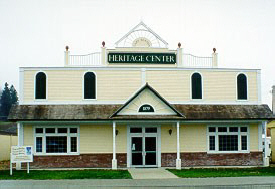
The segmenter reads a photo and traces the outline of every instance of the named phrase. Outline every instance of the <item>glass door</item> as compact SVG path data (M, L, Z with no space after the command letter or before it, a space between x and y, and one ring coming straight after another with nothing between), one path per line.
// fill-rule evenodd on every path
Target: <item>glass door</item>
M144 150L145 158L145 165L148 166L156 165L156 159L157 155L156 146L156 137L145 137L145 152Z
M139 166L139 165L143 165L143 137L132 137L131 147L132 157L132 165Z

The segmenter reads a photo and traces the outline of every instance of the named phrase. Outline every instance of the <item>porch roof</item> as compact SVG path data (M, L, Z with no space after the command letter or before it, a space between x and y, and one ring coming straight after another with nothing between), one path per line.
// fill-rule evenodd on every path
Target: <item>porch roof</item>
M9 115L8 119L14 121L45 121L50 120L54 121L69 120L86 120L90 121L103 120L169 120L236 120L243 119L241 120L250 119L258 120L267 119L274 119L273 115L271 111L267 105L192 105L176 104L172 105L176 110L186 117L182 117L177 115L143 115L117 115L110 117L112 115L124 105L122 104L120 105L16 105L12 107Z

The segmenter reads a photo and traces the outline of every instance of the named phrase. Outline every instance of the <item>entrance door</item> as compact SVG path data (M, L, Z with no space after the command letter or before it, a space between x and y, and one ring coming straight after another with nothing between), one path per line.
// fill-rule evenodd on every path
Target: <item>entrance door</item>
M156 137L145 137L145 165L156 165L156 159L157 155L156 150Z
M132 166L140 167L144 167L157 166L157 137L155 136L147 136L145 135L140 137L132 136L131 139L131 162Z

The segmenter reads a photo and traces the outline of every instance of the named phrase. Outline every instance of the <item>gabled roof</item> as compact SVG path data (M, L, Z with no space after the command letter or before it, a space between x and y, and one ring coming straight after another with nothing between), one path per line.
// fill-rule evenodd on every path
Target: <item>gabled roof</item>
M181 113L179 112L169 103L154 89L147 83L137 91L125 104L118 109L115 113L110 116L110 118L112 118L118 115L119 113L120 112L129 104L136 98L146 89L148 89L155 94L158 99L159 99L172 110L175 114L176 115L179 117L186 117Z
M124 40L133 33L137 31L142 31L140 30L150 32L152 35L156 37L156 39L157 39L163 43L166 48L168 45L169 44L156 33L150 28L142 21L137 25L121 38L114 44L117 46L118 46L118 44Z

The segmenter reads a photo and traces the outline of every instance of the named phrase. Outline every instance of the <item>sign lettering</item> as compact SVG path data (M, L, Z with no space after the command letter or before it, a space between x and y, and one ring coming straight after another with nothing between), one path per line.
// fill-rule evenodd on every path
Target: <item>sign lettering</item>
M147 104L142 105L139 109L139 112L154 112L154 110L152 106Z
M158 64L175 64L176 62L176 54L174 53L109 53L108 56L108 62L111 63L139 63Z

